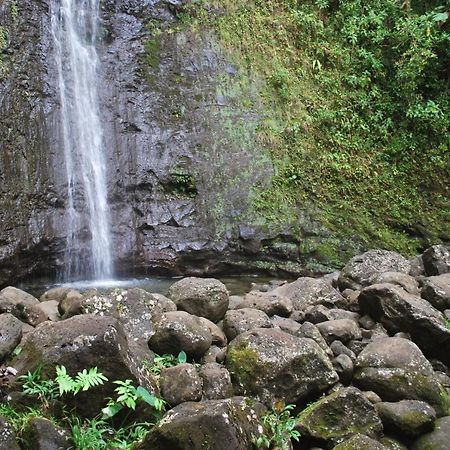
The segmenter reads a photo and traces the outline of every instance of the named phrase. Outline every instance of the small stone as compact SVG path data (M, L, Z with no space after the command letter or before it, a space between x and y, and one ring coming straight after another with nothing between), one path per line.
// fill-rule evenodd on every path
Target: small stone
M271 321L267 314L261 310L250 308L243 308L229 311L225 314L223 328L228 340L231 341L237 336L247 331L249 331L255 328L272 328L273 326Z

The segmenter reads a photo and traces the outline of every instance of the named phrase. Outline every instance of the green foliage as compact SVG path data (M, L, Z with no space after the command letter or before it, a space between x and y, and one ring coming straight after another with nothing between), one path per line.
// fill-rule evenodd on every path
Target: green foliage
M215 0L213 4L225 13L220 15L205 14L209 9L196 2L184 10L185 16L190 11L191 21L183 17L183 22L193 27L203 26L215 29L222 46L239 69L239 75L233 78L236 84L243 84L253 78L265 78L266 84L259 89L264 104L256 140L270 152L275 171L269 188L254 187L255 216L263 216L272 227L299 222L299 210L312 211L313 217L331 232L337 244L325 250L334 256L330 262L325 255L318 255L333 265L341 265L349 249L343 242L355 242L356 249L378 246L399 251L407 255L415 253L431 243L447 239L450 235L448 219L450 175L449 127L450 115L449 75L450 45L448 6L444 1L410 3L393 0L348 0L344 2L275 0L241 2L237 0Z
M22 389L26 395L37 397L44 405L48 406L49 401L53 400L67 393L75 395L80 391L86 391L91 388L102 384L108 380L104 375L98 372L96 367L90 368L89 371L85 369L77 374L75 378L71 377L64 366L56 366L56 379L46 379L42 378L41 373L42 367L40 366L33 372L29 372L25 375L20 376L19 379L23 384Z
M138 401L140 400L153 407L158 415L165 411L166 402L161 398L153 395L141 386L137 387L133 386L131 380L119 381L121 380L113 382L119 386L115 390L118 396L116 400L109 399L108 406L102 409L103 416L110 418L115 415L125 407L130 409L135 410Z
M131 449L133 443L143 438L153 425L151 422L125 424L130 411L134 411L141 400L153 408L155 418L159 419L165 409L166 403L163 399L155 396L141 386L135 387L131 380L117 381L112 382L118 386L114 389L118 397L114 400L110 398L106 407L95 417L89 420L83 419L73 414L66 414L61 423L56 424L70 427L75 448L80 450L93 449ZM82 391L87 391L92 388L100 385L109 380L95 368L85 369L77 373L75 377L70 376L64 366L57 366L55 379L44 379L41 374L42 367L38 367L34 372L29 372L19 378L24 393L37 398L42 404L44 410L30 409L24 412L18 412L8 405L0 405L0 414L9 419L17 431L22 430L30 417L42 417L49 409L49 405L51 401L63 399L65 395L70 394L75 395ZM109 420L124 409L126 413L121 426L117 428L112 426ZM179 354L179 360L183 361L183 355Z
M156 354L152 363L149 368L150 372L157 377L159 377L163 369L185 363L187 360L187 356L185 352L181 351L176 357L170 354L158 355Z
M446 328L449 329L450 329L450 319L446 319Z
M165 188L166 192L171 193L175 195L187 197L194 198L197 194L196 182L194 176L191 174L177 171L179 172L173 172L169 174L169 181L165 184Z
M296 406L292 404L284 405L284 402L276 402L271 411L267 412L262 418L262 422L264 431L257 439L256 444L258 448L276 448L282 450L289 450L291 447L291 439L298 441L301 434L295 429L296 422L295 417L291 417L291 412Z

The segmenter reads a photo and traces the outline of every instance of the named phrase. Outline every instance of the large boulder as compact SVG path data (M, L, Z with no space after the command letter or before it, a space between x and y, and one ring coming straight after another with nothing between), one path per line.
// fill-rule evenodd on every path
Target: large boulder
M321 399L309 406L301 412L297 419L297 428L300 432L302 436L306 436L326 441L333 444L339 443L349 438L356 433L365 434L372 437L377 438L381 436L383 429L380 419L377 414L374 406L363 394L359 389L352 387L342 388L335 392Z
M254 448L256 441L263 429L258 428L259 422L258 418L263 410L262 405L255 403L251 400L241 397L234 397L226 400L210 400L197 403L188 402L177 406L166 413L140 444L135 445L132 450L205 450L246 450Z
M175 304L167 298L158 294L153 294L139 288L133 288L131 289L115 289L105 292L101 292L93 290L84 295L81 305L81 312L85 314L92 314L101 316L108 315L117 318L124 330L128 340L130 349L136 359L142 362L149 357L147 341L152 335L154 331L153 322L157 321L163 313L177 310Z
M224 316L229 304L229 294L225 285L218 280L211 278L205 278L189 277L181 280L173 284L168 291L168 297L177 305L178 309L183 310L194 315L204 317L214 322L220 321Z
M288 403L293 403L324 391L335 383L339 379L330 361L320 347L311 339L299 338L277 329L268 329L260 328L239 335L229 344L226 360L226 365L232 376L233 383L237 392L246 395L252 395L269 405L276 399L281 399Z
M411 294L418 295L419 293L419 288L418 283L414 277L405 273L399 272L380 272L382 273L377 273L371 276L368 281L368 285L377 284L388 283L396 285L402 288Z
M273 290L271 294L285 296L291 300L293 305L294 310L301 311L305 309L308 306L321 304L330 307L346 307L347 302L341 294L332 286L331 281L323 278L318 279L307 277L302 277L291 283L287 283Z
M22 321L34 327L47 320L47 315L38 307L39 301L34 296L14 287L9 286L0 291L0 313L10 313Z
M415 344L407 339L393 337L391 338L381 338L368 344L359 354L355 364L354 384L364 390L371 390L378 394L384 401L397 401L407 399L424 401L431 405L440 416L448 413L448 397L434 374L432 366Z
M395 252L383 250L371 250L359 255L355 256L345 265L340 274L338 280L338 285L340 290L349 289L358 290L370 284L372 277L376 274L386 272L397 272L409 274L410 270L410 265L409 261L399 254Z
M417 437L424 433L431 431L433 429L436 418L436 413L433 408L423 401L413 400L403 400L398 402L381 402L376 404L377 411L383 423L385 431L397 435L411 437Z
M174 406L184 402L201 400L202 394L202 379L199 375L195 367L191 364L186 363L163 369L161 373L160 382L160 386L162 397L167 401L169 405Z
M201 358L212 344L212 335L207 325L198 317L190 314L184 311L174 311L162 314L159 321L155 326L157 331L149 338L148 345L150 349L159 354L169 353L177 356L180 351L185 351L191 358Z
M79 315L61 322L46 322L25 336L22 342L22 350L15 362L15 367L20 375L33 371L42 366L41 375L45 378L54 376L55 366L60 365L65 366L69 374L74 375L78 372L95 366L111 381L100 386L96 387L85 393L79 393L75 398L75 404L80 414L93 416L97 415L105 404L105 399L112 396L115 386L112 381L129 379L152 390L151 380L147 379L147 371L136 362L129 352L127 339L122 327L115 318L107 316Z
M430 303L438 310L443 311L450 308L450 274L442 274L444 275L434 276L424 279L422 287L421 296Z
M271 328L274 326L266 313L260 310L251 308L242 308L244 309L230 310L225 314L223 322L223 329L229 341L233 340L235 337L244 332L249 331L255 328Z
M237 308L254 308L263 311L269 316L280 315L278 316L287 317L293 310L293 301L287 297L276 292L266 292L252 291L245 295L242 301Z
M22 322L20 321L13 315L8 313L3 313L5 314L0 314L0 363L10 356L12 352L20 342L22 335Z
M448 450L450 441L450 416L440 418L436 421L434 430L422 436L412 445L411 450Z
M434 308L430 303L420 297L408 293L400 287L390 284L376 284L363 289L358 297L361 310L383 324L390 333L407 332L423 351L442 358L444 362L450 362L450 354L448 350L450 343L450 331L447 327L445 319L442 313Z
M439 275L450 272L450 248L442 245L434 245L429 248L422 254L422 258L425 270L426 276L432 276Z

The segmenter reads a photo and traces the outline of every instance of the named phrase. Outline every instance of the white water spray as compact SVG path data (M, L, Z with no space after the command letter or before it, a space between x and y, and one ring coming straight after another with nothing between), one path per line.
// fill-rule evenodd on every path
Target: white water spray
M97 70L99 61L95 46L98 31L99 17L99 0L51 0L51 21L60 94L62 129L68 189L67 200L67 215L68 225L65 280L75 279L87 273L86 269L91 270L95 279L106 279L112 277L112 264L105 168L103 131L100 116L97 88ZM91 237L90 256L89 261L82 261L79 251L82 247L79 232L83 213L87 213L89 218L88 225Z

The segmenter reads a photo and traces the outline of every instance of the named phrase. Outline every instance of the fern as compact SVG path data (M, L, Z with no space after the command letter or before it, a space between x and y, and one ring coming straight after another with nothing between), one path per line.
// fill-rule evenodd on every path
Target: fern
M101 385L108 380L102 373L98 372L97 367L92 367L88 372L85 368L82 372L78 372L78 373L75 379L76 386L75 389L74 394L78 393L80 390L85 391L89 390L91 388L96 386Z

